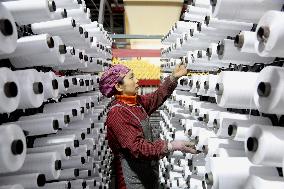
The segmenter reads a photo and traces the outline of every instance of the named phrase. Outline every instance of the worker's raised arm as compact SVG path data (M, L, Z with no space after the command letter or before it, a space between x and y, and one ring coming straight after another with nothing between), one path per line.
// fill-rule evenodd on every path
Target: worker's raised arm
M171 76L166 77L164 81L163 82L154 93L143 95L138 96L138 102L143 106L146 111L148 115L150 115L158 109L167 99L172 94L175 89L177 85L177 81L180 77L185 75L187 74L187 70L185 65L184 64L180 64L175 67L175 68Z
M138 96L138 101L143 107L146 111L148 115L150 115L158 109L170 96L173 92L175 89L177 85L177 83L176 79L170 76L168 76L158 88L155 92L149 94L143 95Z

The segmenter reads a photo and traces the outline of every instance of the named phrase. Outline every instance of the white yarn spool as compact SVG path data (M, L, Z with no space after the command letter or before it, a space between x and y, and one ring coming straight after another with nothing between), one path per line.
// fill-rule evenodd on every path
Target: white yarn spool
M197 49L201 49L205 50L210 44L210 43L211 42L206 39L201 39L197 37L194 36L194 37L189 36L187 40L182 44L183 49L189 51L193 51Z
M86 113L87 115L88 111L87 106L90 106L88 105L90 104L87 105L87 100L83 98L71 97L70 98L66 98L62 99L61 103L62 102L63 103L67 102L65 103L74 103L78 104L81 109L81 113L83 114Z
M0 126L0 136L1 134L0 141L0 152L1 150L0 157L0 173L5 173L14 172L20 169L22 166L25 160L26 154L26 143L25 136L22 130L19 126L12 124L8 124L10 125L6 125Z
M68 11L68 15L71 17L75 18L78 22L78 23L83 24L89 24L91 23L90 16L90 10L86 7L81 5L80 8L74 9L69 9Z
M203 83L204 89L206 94L211 97L215 97L215 87L217 82L218 76L219 75L215 75L209 74L208 79L208 81L204 81L204 85Z
M215 132L218 137L223 137L228 138L228 129L230 122L231 124L232 119L243 120L247 120L248 118L248 116L243 114L232 113L228 112L220 112L215 118L213 124L213 128Z
M54 44L54 48L50 49L52 50L46 53L36 54L31 55L27 57L26 56L22 57L16 57L11 59L12 64L16 67L19 68L21 68L33 66L55 66L63 64L65 60L66 48L65 44L63 42L60 37L56 36L53 36Z
M235 20L243 21L248 22L257 23L258 21L265 12L271 10L281 10L283 3L283 1L279 0L272 1L272 2L268 0L255 0L249 1L241 0L243 1L225 0L215 0L210 2L213 7L213 11L212 16L220 19ZM231 8L234 7L234 9Z
M191 79L190 80L189 87L190 85L191 89L190 92L193 93L197 93L196 83L198 80L200 76L198 75L193 75Z
M183 15L183 20L195 22L202 22L204 20L204 16L202 15L194 14L188 13L190 12L185 12Z
M199 101L195 102L193 102L193 114L194 116L203 117L206 112L211 110L220 111L224 111L224 109L213 103L210 103Z
M53 180L58 178L60 174L61 168L61 159L60 155L56 152L46 152L42 153L37 153L27 154L25 161L22 167L17 172L17 174L26 174L37 173L37 172L41 173L45 175L47 180Z
M54 19L60 19L68 17L67 16L67 10L63 8L58 8L54 13Z
M205 145L203 150L205 150L205 154L207 154L207 157L212 157L217 154L218 150L220 147L229 149L244 150L244 143L242 142L237 141L233 141L228 139L212 138L208 138L208 146Z
M237 149L223 148L219 148L216 152L216 156L219 157L223 157L221 158L228 157L246 157L245 150L243 149L241 150Z
M205 8L210 8L211 4L210 6L210 0L193 0L192 5L196 7Z
M71 184L73 188L78 188L78 189L82 188L83 189L84 188L89 189L85 187L87 187L86 182L84 179L78 179L70 181Z
M83 4L82 3L82 2L80 3L80 0L54 0L56 4L56 7L59 8L63 8L70 9L79 8L79 4Z
M273 189L282 189L284 186L283 179L281 177L273 176L265 176L257 175L258 174L249 176L244 187L244 189L264 189L269 187L273 187Z
M0 112L3 113L9 113L15 111L18 107L20 100L21 91L20 91L19 87L19 83L14 71L13 73L9 68L1 68L0 71L0 84L1 88L0 97Z
M61 39L57 36L53 36L54 43L54 47L53 49L52 47L50 51L38 54L34 54L27 56L28 55L23 56L10 58L11 63L17 68L22 68L36 66L56 66L64 63L65 59L66 50L66 46L63 43Z
M80 105L80 101L72 101L70 102L62 102L58 103L48 104L44 107L44 113L62 112L63 111L67 113L71 116L69 117L74 120L82 120L84 116L85 115L81 112L82 110Z
M212 11L210 6L205 8L204 8L188 5L187 8L187 12L194 15L199 15L205 17L205 16L209 16L211 15L211 11Z
M203 183L205 182L201 180L203 179L199 177L195 178L194 176L195 175L191 176L190 181L190 188L201 188L205 185Z
M224 39L225 37L226 39L226 34L223 33L217 34L215 32L211 31L208 31L204 30L200 32L201 31L195 30L190 30L190 35L195 38L199 38L199 39L207 42L208 43L209 43L206 47L207 48L211 42L212 43L218 43L219 41ZM212 30L212 28L210 29Z
M204 176L206 172L205 166L194 166L193 169L193 173L197 175L198 176L204 177Z
M20 100L18 108L20 109L31 108L36 108L40 107L43 102L44 96L43 92L44 92L42 79L37 71L33 69L28 69L26 70L21 70L15 71L15 74L19 82L20 96Z
M72 17L68 17L68 18L61 19L49 21L44 22L34 23L31 26L31 28L33 32L38 34L45 33L49 33L52 35L59 35L64 34L64 31L69 33L70 32L74 32L74 30L76 26L76 22Z
M278 114L282 114L284 112L282 106L284 102L283 93L282 94L283 87L282 89L284 79L283 77L284 69L280 67L269 66L267 67L266 67L260 72L256 82L256 88L254 97L254 101L256 105L258 110L264 113Z
M54 136L51 136L39 138L36 138L33 145L35 147L49 146L54 145L65 143L72 144L72 147L77 148L75 147L79 147L79 141L75 134L71 134L73 135Z
M214 119L219 115L220 111L210 110L205 114L203 116L203 120L206 124L207 122L207 127L209 128L213 128Z
M59 180L66 180L75 179L80 175L79 170L80 169L71 168L69 169L65 169L61 170L61 173L58 179Z
M10 185L0 186L0 189L24 189L22 185L18 184L13 184L15 185Z
M198 140L198 142L196 146L196 149L202 151L203 146L208 145L208 140L209 138L213 138L217 136L215 134L212 130L208 130L207 128L202 128L199 133Z
M230 186L230 188L238 189L239 188L243 188L248 176L249 176L251 172L255 171L259 171L260 174L269 175L269 174L276 175L277 173L276 168L258 167L255 166L251 163L249 161L246 157L235 157L231 158L227 157L228 158L209 158L209 160L210 172L205 174L205 180L208 187L209 187L224 189L228 187L226 186ZM234 167L234 171L228 171Z
M27 136L33 136L47 134L57 133L60 127L59 122L56 118L52 117L44 117L46 118L42 118L27 120L20 120L14 123L18 125L25 131L27 131Z
M28 189L39 188L45 185L46 181L46 178L44 174L34 173L30 174L16 175L6 176L2 176L0 177L0 181L1 185L5 185L18 184L22 185L25 189Z
M60 130L57 134L57 136L64 136L74 134L76 137L77 138L80 140L84 140L86 136L85 132L84 131L76 130Z
M11 53L16 49L17 41L17 30L14 19L11 14L3 5L1 2L0 7L0 14L1 18L0 23L1 28L0 31L0 55L3 54L7 54Z
M57 182L47 183L44 187L43 185L42 189L52 189L56 188L59 189L69 189L71 188L71 184L70 181L61 181Z
M217 48L217 50L218 58L221 60L237 62L235 63L240 64L250 65L256 63L272 63L270 62L274 59L261 57L258 54L254 53L247 53L238 51L237 48L235 48L233 40L225 39L220 42Z
M205 92L204 85L204 83L208 83L209 77L209 75L203 75L199 78L198 82L199 84L197 85L198 93L197 93L198 95L207 96Z
M215 97L218 105L224 108L229 108L250 109L254 109L257 107L256 106L253 100L254 95L256 86L256 82L258 74L258 73L249 72L229 71L223 71L219 76L215 87L216 95Z
M283 128L279 127L275 127L262 125L254 125L249 128L249 130L247 133L245 143L246 141L246 153L250 161L254 163L254 164L270 166L281 167L283 159L283 155L282 151L277 151L276 153L275 149L278 149L282 147L284 143L282 139L284 132ZM270 145L273 144L273 146Z
M59 78L59 76L55 78L58 80L59 88L59 94L65 94L67 91L70 85L68 79L64 77L66 76L60 76Z
M67 52L65 57L65 61L64 66L67 62L69 66L70 63L68 62L73 62L77 60L79 61L76 56L76 51L74 47L72 46L67 46L66 48Z
M66 144L61 144L55 145L39 147L29 148L28 147L27 152L28 154L37 153L51 152L55 152L59 154L62 159L68 160L71 155L73 155L72 153L71 146L69 144L65 143Z
M59 93L58 88L58 80L57 82L56 77L54 73L55 72L50 72L42 73L44 72L39 72L43 81L44 92L44 96L45 100L46 100L50 98L54 98L58 97Z
M257 53L257 43L258 45L257 37L255 32L247 31L244 31L240 32L236 37L234 43L237 48L240 52L255 53Z
M272 125L272 123L270 119L265 117L253 116L246 116L248 117L243 120L231 119L230 118L228 130L228 135L229 135L231 139L239 141L245 141L246 133L247 133L250 126L254 124L268 125Z
M181 34L184 33L188 32L191 29L195 29L197 26L197 24L192 22L178 21L177 21L173 27L173 32Z
M257 34L257 38L259 42L257 50L258 54L263 57L283 57L283 54L281 53L281 49L283 46L283 20L284 16L283 12L277 11L269 11L263 15L260 20L258 24L258 26L256 30Z
M10 11L14 18L16 22L22 25L32 24L32 23L50 20L50 19L54 19L54 13L56 10L56 5L54 1L48 0L22 0L18 1L11 1L3 2L3 5Z
M16 48L12 53L8 54L4 54L0 55L1 60L2 59L7 58L20 57L37 54L40 53L47 53L51 51L54 47L54 41L52 37L48 34L43 34L41 35L35 35L23 37L17 40Z
M67 114L63 112L57 112L55 113L42 113L29 116L23 116L19 118L20 122L22 120L29 120L38 119L42 118L53 117L57 120L58 120L60 128L63 129L67 128L69 123L70 123L70 116Z
M63 169L76 168L81 168L86 161L85 157L82 155L78 156L71 156L69 160L62 160L62 167Z
M245 31L250 31L252 29L253 25L253 23L245 22L236 21L234 20L220 19L208 16L206 16L205 19L205 24L210 27L214 27L220 29L228 29L240 31L240 30Z
M90 170L80 170L80 173L78 174L80 174L78 178L84 179L88 179L86 178L91 177L92 171Z
M225 38L227 36L234 36L238 34L239 32L237 29L236 31L228 28L229 29L221 29L213 27L208 27L207 25L203 24L198 24L198 31L199 31L204 34L206 35L215 36L221 36Z

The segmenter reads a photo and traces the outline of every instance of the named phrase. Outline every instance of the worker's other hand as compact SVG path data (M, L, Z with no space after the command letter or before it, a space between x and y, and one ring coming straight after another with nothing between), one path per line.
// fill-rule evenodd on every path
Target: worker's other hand
M186 76L188 72L185 64L183 63L176 65L175 69L173 70L172 75L173 76L178 79L179 78L183 76Z
M168 146L170 152L171 151L180 151L186 153L190 153L195 154L197 153L197 149L196 151L195 146L193 142L187 141L181 141L178 140L170 142Z

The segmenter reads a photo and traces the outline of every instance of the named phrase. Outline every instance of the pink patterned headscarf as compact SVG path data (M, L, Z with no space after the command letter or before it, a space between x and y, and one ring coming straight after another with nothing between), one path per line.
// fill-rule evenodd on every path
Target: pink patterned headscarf
M124 76L131 70L129 68L123 65L119 64L111 67L103 73L99 83L99 89L102 94L108 98L114 95L115 91L115 87L114 87L118 82L123 80Z

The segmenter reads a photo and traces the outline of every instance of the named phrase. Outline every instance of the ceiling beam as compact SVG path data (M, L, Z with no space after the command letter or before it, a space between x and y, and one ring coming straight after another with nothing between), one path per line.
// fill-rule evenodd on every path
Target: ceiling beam
M161 56L160 52L161 54L160 50L154 49L112 49L113 57L159 57Z
M110 36L114 39L162 39L163 35L137 35L121 34L114 34Z

